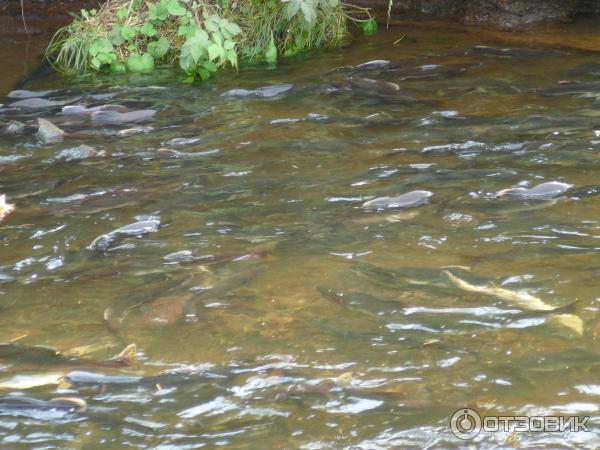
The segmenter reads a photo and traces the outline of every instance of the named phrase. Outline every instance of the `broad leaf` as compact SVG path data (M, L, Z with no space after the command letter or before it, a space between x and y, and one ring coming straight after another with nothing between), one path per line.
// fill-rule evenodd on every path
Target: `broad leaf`
M148 44L148 51L154 58L159 59L166 55L170 47L169 41L165 37L161 37L156 41L152 42Z
M133 72L149 72L154 70L154 59L150 53L144 53L143 55L133 54L129 55L126 62L127 67L128 71Z

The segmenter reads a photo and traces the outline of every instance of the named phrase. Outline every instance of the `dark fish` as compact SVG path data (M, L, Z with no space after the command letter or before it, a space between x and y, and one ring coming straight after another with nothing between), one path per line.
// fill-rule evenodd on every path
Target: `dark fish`
M495 194L500 197L505 196L527 200L548 200L560 196L573 187L573 185L561 182L553 181L543 183L531 188L520 187L505 189L498 192Z
M373 317L380 318L382 314L388 315L404 307L403 303L394 301L385 301L368 294L358 292L345 292L337 291L333 289L321 286L317 286L317 291L325 298L345 308Z
M399 63L394 63L388 60L373 60L353 66L345 66L333 69L331 72L355 72L375 70L385 69L394 67Z
M583 94L597 92L600 90L600 81L593 81L585 82L574 81L570 82L565 82L555 87L545 89L540 92L544 95L553 95L576 94Z
M73 397L64 397L54 398L50 400L44 400L25 397L9 396L0 397L0 413L20 412L29 411L37 412L38 411L44 411L51 412L51 411L68 413L71 412L84 412L87 406L85 400Z
M373 210L396 209L403 208L416 207L428 202L428 200L433 194L432 192L423 190L416 190L394 197L380 197L363 203L362 207L366 209Z
M32 346L19 343L7 343L5 344L0 344L0 361L5 363L26 365L31 364L38 366L67 367L70 368L98 368L102 367L111 368L130 367L134 365L137 358L137 352L135 344L128 345L118 354L108 360L98 361L81 358L71 357L65 356L57 350L50 347L42 346Z
M565 53L557 50L522 48L500 48L485 46L476 46L470 49L469 49L464 52L465 55L483 56L490 57L520 58L544 57L549 56L558 56Z
M357 77L354 76L347 79L350 89L354 92L360 93L382 99L387 100L404 103L415 103L419 101L416 98L408 94L396 83L383 80L378 80L369 78Z
M198 304L208 299L212 299L220 297L248 283L266 270L266 266L258 265L235 273L231 276L223 279L219 281L212 287L203 291L188 301L184 308L185 316L192 317L196 315L197 307Z
M440 290L447 291L450 284L439 269L423 268L413 268L407 267L393 269L385 268L364 262L360 262L352 267L351 271L354 277L356 275L375 285L388 289L398 290L399 289L408 289L413 290L417 288L439 292Z
M598 185L593 185L585 186L576 190L572 191L570 195L573 198L581 199L595 196L600 195L600 184L596 184Z

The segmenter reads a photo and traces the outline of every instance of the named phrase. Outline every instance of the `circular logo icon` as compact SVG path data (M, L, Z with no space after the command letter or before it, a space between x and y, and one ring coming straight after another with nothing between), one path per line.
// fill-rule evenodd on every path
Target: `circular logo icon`
M450 421L451 432L457 437L463 440L467 440L475 438L480 433L482 426L481 418L475 410L467 408L463 408L454 412Z

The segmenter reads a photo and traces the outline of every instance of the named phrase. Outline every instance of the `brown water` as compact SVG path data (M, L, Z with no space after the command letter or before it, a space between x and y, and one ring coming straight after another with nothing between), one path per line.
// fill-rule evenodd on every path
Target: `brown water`
M5 412L0 419L0 448L220 448L277 449L504 448L508 432L482 433L473 441L460 441L449 432L449 417L460 407L472 407L483 415L590 415L590 433L520 433L512 448L597 448L600 417L598 290L600 286L600 200L593 186L600 184L600 87L587 93L543 94L562 80L592 81L600 77L600 59L596 53L547 49L496 56L464 53L476 45L500 45L453 29L406 26L356 40L345 49L285 62L275 69L257 66L192 87L169 81L170 73L84 81L42 80L28 88L57 88L56 99L85 95L78 103L111 103L158 110L148 133L122 137L115 133L135 125L95 126L85 117L62 115L60 107L33 111L3 109L0 120L48 118L70 133L61 144L40 145L34 136L0 136L0 189L18 209L0 225L0 341L47 346L95 360L107 359L132 342L138 345L141 362L136 370L85 369L97 375L138 375L143 378L83 379L72 374L74 368L2 358L0 382L17 374L67 373L72 382L5 392L43 399L68 395L86 399L89 408L83 413ZM583 320L582 335L542 312L525 311L506 301L461 290L441 271L445 268L473 284L525 290L553 306L577 303L567 311ZM497 198L493 193L523 183L536 184L554 179L575 185L565 196L547 202ZM429 204L399 212L366 212L360 205L371 198L417 190L433 191ZM113 239L104 250L90 250L93 239L125 225L148 219L161 221L157 232ZM351 75L399 83L417 102L352 88L346 79ZM287 84L292 88L272 97L225 97L224 91ZM67 162L59 153L84 143L105 154ZM397 68L355 71L332 69L383 59L403 62ZM344 295L336 298L322 294L329 289ZM102 100L90 98L94 94L111 94Z

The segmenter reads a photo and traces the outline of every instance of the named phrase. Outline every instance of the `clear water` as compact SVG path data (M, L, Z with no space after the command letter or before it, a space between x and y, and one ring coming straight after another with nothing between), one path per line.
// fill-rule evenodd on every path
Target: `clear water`
M3 392L39 398L75 395L88 401L87 412L66 415L5 412L0 419L1 448L219 448L277 449L502 448L509 433L482 433L473 441L460 441L450 433L449 418L456 409L469 406L486 415L590 415L590 433L521 433L515 447L596 449L599 440L598 321L600 197L573 193L600 183L599 90L585 94L544 95L542 91L564 80L598 80L600 61L596 53L571 50L539 51L502 57L464 54L475 45L507 46L452 29L406 26L357 40L343 50L286 62L276 68L254 67L192 87L168 81L170 74L77 82L45 80L30 87L63 89L54 97L110 93L102 102L157 109L151 132L123 137L115 133L132 125L105 127L59 113L61 108L27 113L3 110L0 120L48 118L70 133L61 144L40 145L33 136L0 137L0 189L18 209L0 225L0 341L48 346L92 360L105 360L132 342L138 346L141 361L136 369L113 370L79 362L59 367L3 358L0 382L17 374L67 373L82 368L96 374L142 376L117 384L100 378ZM502 299L466 292L451 284L441 270L449 270L475 284L527 291L557 307L577 301L570 311L584 321L582 336L550 318L548 314L524 311ZM396 82L419 102L408 103L388 95L352 89L346 80L353 72L331 70L380 58L402 62L396 69L355 72L356 76ZM552 179L575 185L570 194L551 201L520 201L494 197L495 192L526 182L531 186ZM399 212L366 212L360 205L371 198L419 189L433 191L429 204ZM158 232L116 238L104 252L87 248L96 237L148 217L161 220ZM288 84L293 88L273 97L226 98L224 91ZM88 144L105 155L69 162L57 157L62 150ZM184 250L196 258L169 259L164 256ZM328 289L345 295L340 298L323 295Z

